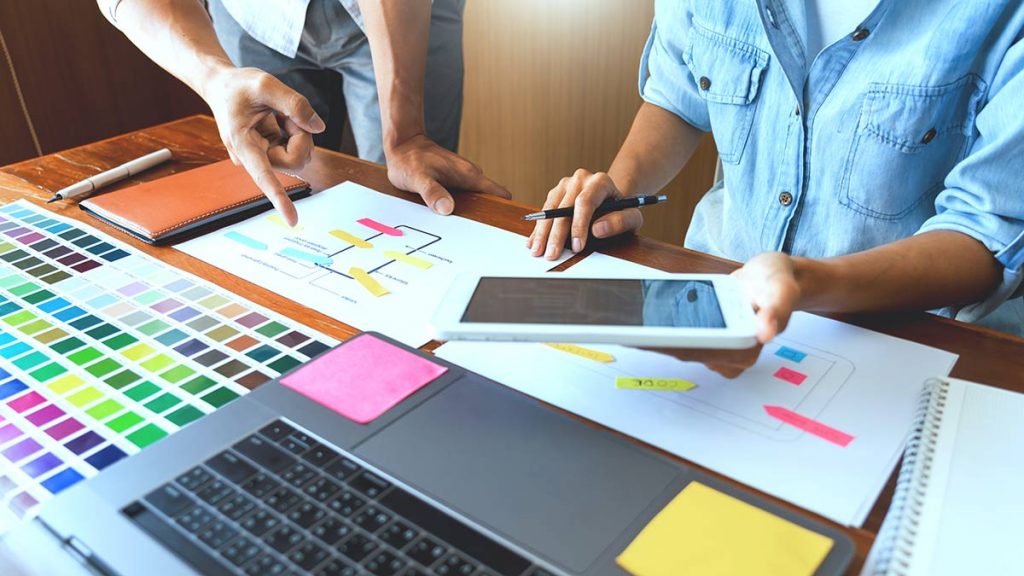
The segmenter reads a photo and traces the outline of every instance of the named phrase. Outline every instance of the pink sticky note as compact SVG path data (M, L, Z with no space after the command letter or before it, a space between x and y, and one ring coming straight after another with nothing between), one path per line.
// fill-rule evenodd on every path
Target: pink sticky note
M853 436L826 425L818 421L799 414L779 406L764 405L764 408L769 415L804 431L845 448L853 440Z
M806 375L786 367L780 367L773 375L777 378L798 386L806 379Z
M389 236L402 236L403 232L396 228L385 225L370 218L363 218L356 221L366 227L367 227Z
M383 341L371 335L364 335L324 354L281 380L283 385L360 424L369 423L413 393L447 371L446 367L438 365L413 353Z

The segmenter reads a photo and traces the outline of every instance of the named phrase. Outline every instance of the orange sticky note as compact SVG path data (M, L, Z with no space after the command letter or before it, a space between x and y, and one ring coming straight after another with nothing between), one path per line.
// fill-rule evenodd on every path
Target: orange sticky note
M281 384L358 423L367 424L427 384L446 372L448 368L371 335L363 335L347 342L312 361L296 371L281 379Z
M635 576L677 576L682 574L713 575L810 576L816 571L834 545L831 539L728 495L697 482L690 482L662 511L658 513L616 560L621 567Z

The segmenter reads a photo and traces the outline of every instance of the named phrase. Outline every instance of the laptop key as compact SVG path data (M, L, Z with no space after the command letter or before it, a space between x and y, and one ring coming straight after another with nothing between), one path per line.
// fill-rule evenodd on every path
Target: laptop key
M335 481L325 477L321 477L306 486L303 490L304 493L312 498L316 501L322 503L326 503L341 490L341 486Z
M176 481L180 486L191 492L195 492L214 477L211 473L201 466L196 466L178 477Z
M226 523L218 520L209 525L198 534L200 540L213 549L219 549L238 535L238 531L233 528Z
M301 496L293 490L285 486L281 486L265 498L264 502L273 509L282 514L301 501Z
M392 552L387 550L382 550L375 553L363 562L363 566L376 576L393 576L406 566L406 562L402 560Z
M273 422L272 422L260 430L259 433L273 441L276 442L286 437L296 430L288 424L278 420Z
M344 481L353 476L361 470L360 466L347 458L341 457L325 467L323 471L338 481Z
M291 465L295 461L294 457L286 453L276 446L258 436L250 436L235 445L233 449L270 471L277 473Z
M255 504L252 500L243 494L239 493L231 497L223 499L217 503L216 508L219 512L235 522L254 508Z
M277 576L285 574L288 568L285 564L268 554L264 554L251 561L244 569L245 574L252 576Z
M429 537L425 536L412 545L406 552L407 555L424 566L430 567L448 552L447 547Z
M318 468L323 468L339 457L338 453L329 447L316 443L303 455L303 459Z
M326 516L326 511L321 507L310 502L303 502L287 513L287 518L302 528L309 528L318 522Z
M251 478L241 485L242 489L257 499L261 499L268 494L272 492L280 486L280 483L267 474L259 473Z
M144 497L144 501L156 509L168 516L173 517L184 511L193 505L193 500L182 491L172 485L168 484L154 490Z
M358 576L359 570L353 566L344 562L340 559L334 558L313 572L313 576Z
M420 535L420 532L408 524L397 520L377 535L381 540L397 549L401 550Z
M247 516L241 521L240 526L249 533L257 537L261 536L271 529L277 526L281 522L272 514L268 510L259 509Z
M476 571L477 566L467 559L457 554L453 553L443 560L442 563L434 568L434 573L443 576L469 576Z
M246 479L256 473L256 468L233 453L229 451L225 451L206 461L206 466L220 474L229 480L233 483L238 484Z
M366 502L363 498L348 490L344 490L337 496L328 503L328 507L333 511L347 517L351 516L354 512L363 506Z
M297 456L301 456L311 448L312 448L312 444L296 437L298 434L292 434L279 442L279 445L287 451Z
M334 546L338 542L352 533L354 529L336 516L331 516L311 529L310 531L314 536L330 546Z
M245 536L242 536L220 549L220 554L228 561L237 566L241 566L255 557L260 553L261 549L254 540Z
M213 514L203 506L198 505L175 518L179 525L185 530L190 533L197 533L202 528L213 521Z
M277 527L277 528L263 536L263 540L270 546L279 552L284 553L299 544L304 538L301 532L290 526L285 524Z
M208 504L213 505L220 501L233 495L236 493L234 489L226 483L218 479L214 479L204 487L196 494L200 499Z
M306 541L287 554L287 558L292 562L299 566L305 571L309 571L320 564L328 558L329 554L326 549L314 542Z
M368 471L364 471L361 475L350 481L350 485L373 500L379 496L392 485L385 480Z
M280 475L281 479L296 488L301 488L317 476L316 471L308 465L301 463L297 463L284 470Z
M360 561L372 552L379 546L366 536L360 533L356 533L346 540L336 546L336 551L356 562Z
M386 524L391 520L391 515L382 509L373 506L369 506L352 518L352 522L358 526L369 532L374 533Z
M122 510L123 514L137 526L177 555L194 566L199 573L212 576L227 575L231 573L225 565L187 536L176 526L155 512L151 508L133 503Z

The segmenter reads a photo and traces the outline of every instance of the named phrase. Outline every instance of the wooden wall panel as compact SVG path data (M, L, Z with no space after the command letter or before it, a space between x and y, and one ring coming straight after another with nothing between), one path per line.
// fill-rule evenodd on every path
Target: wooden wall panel
M93 0L7 0L0 2L0 30L4 34L43 152L50 153L191 114L209 112L204 103L186 87L150 61L119 32L105 20ZM4 106L1 111L5 135L10 122ZM0 81L0 107L4 101L7 83ZM3 157L0 163L5 164L20 158Z
M16 86L3 50L4 45L0 44L0 166L19 160L35 156L36 152L27 123L17 96ZM2 35L2 26L0 26L0 35Z
M639 61L653 19L653 0L469 0L466 10L465 33L466 82L460 152L481 165L490 176L509 187L518 201L539 205L559 179L582 167L592 170L606 170L628 131L640 101L637 89ZM687 168L668 188L672 199L668 204L645 210L644 234L680 244L697 200L711 186L716 155L709 136Z

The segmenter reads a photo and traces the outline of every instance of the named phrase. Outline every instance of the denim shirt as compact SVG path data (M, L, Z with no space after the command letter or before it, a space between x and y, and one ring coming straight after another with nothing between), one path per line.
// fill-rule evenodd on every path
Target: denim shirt
M654 25L641 62L640 91L645 101L670 111L697 128L713 133L724 168L724 182L711 189L699 203L684 243L690 248L741 261L768 250L819 258L857 252L926 231L951 229L981 241L1004 267L1003 283L984 301L943 313L1024 335L1024 301L1021 297L1024 255L1024 7L1019 0L883 0L858 28L817 55L807 54L797 31L806 25L799 2L780 0L657 0Z

